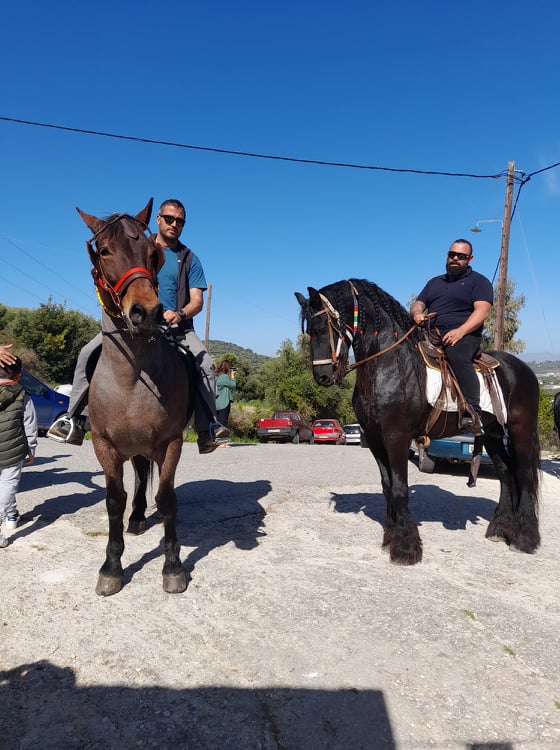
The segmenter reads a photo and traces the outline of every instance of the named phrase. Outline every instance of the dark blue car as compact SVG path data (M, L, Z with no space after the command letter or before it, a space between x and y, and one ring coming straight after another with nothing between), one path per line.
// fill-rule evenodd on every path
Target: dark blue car
M54 390L34 376L23 369L19 382L30 396L32 400L37 414L38 428L40 433L45 433L56 418L67 412L69 401L69 397Z

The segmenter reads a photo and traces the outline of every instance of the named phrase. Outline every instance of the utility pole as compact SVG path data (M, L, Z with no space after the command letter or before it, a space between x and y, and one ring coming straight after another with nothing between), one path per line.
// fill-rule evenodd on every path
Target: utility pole
M507 286L508 270L508 258L513 192L515 169L515 162L508 162L504 211L504 217L502 227L502 232L498 282L497 287L496 310L494 336L494 349L503 351L504 345L505 306Z
M210 282L208 285L208 292L206 306L206 314L205 337L205 347L208 352L209 342L210 317L211 300L212 292L212 285Z

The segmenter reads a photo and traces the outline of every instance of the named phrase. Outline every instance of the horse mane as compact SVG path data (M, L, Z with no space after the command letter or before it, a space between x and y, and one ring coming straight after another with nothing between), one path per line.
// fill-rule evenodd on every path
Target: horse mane
M323 287L320 291L328 297L341 316L341 323L350 325L353 321L344 320L344 312L351 290L350 283L355 288L358 294L358 308L359 312L358 329L361 335L368 338L374 335L377 339L377 333L390 324L399 336L409 331L414 325L413 319L399 301L374 283L364 279L357 279L353 278L349 281L342 281ZM408 339L411 343L416 344L420 341L422 337L419 331L415 329Z

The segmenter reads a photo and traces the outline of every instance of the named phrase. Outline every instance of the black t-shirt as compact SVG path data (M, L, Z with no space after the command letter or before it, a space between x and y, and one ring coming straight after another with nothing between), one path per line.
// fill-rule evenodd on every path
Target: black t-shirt
M446 274L432 278L418 295L417 300L423 302L430 313L438 313L432 322L440 331L442 335L451 330L463 324L471 314L474 308L474 302L483 301L493 304L493 289L489 280L481 274L475 271L469 266L465 274L457 278L451 277ZM474 335L482 335L482 325L470 333Z

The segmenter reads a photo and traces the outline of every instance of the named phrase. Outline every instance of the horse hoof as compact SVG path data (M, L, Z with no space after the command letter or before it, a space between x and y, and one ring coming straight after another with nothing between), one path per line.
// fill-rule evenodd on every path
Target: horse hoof
M122 578L105 576L100 575L98 579L97 585L95 590L97 595L104 596L109 596L118 593L122 587Z
M185 591L187 587L187 583L184 571L180 571L179 573L173 574L163 574L163 588L166 593L174 594L175 593L181 593Z
M487 535L486 537L489 541L497 543L500 542L505 542L505 540L503 537L496 535Z
M146 526L145 519L141 521L129 521L127 532L128 534L139 535L143 534L146 530Z

